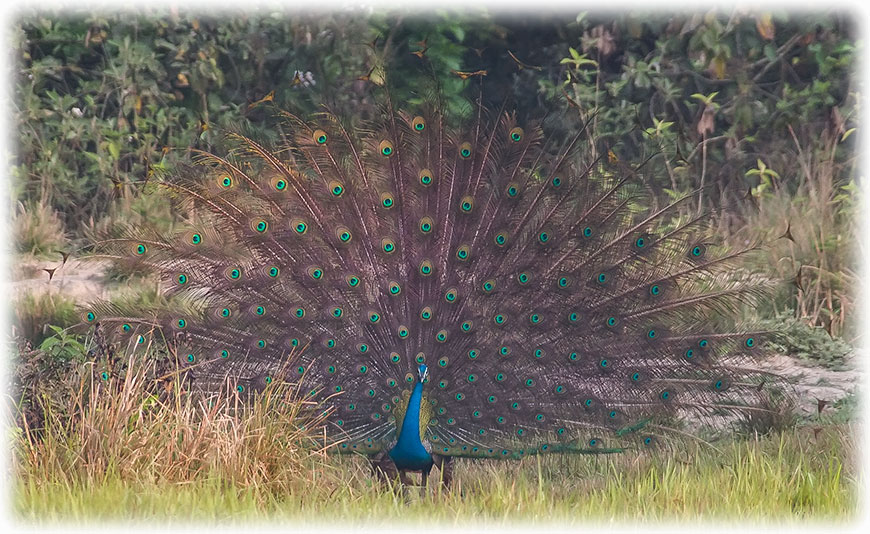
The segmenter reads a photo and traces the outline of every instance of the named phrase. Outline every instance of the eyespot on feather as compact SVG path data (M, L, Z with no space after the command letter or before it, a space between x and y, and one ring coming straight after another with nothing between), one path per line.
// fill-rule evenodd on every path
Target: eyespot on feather
M388 140L383 140L379 143L378 150L379 154L385 157L389 157L393 155L394 151L394 147L392 142Z
M468 159L472 154L472 147L471 143L466 141L460 144L458 150L460 157L464 159Z
M328 137L325 131L321 129L316 129L312 135L312 140L319 145L325 145L328 139Z

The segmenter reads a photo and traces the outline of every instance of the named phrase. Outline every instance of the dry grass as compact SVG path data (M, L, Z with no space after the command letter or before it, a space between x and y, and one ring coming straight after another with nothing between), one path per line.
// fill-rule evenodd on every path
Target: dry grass
M236 395L226 395L209 399L181 392L178 377L172 377L155 386L154 362L144 359L148 349L130 354L128 371L104 380L93 362L82 365L76 377L66 383L65 402L57 403L58 396L39 395L35 401L44 416L41 428L24 427L16 440L15 469L23 479L70 489L100 485L115 480L134 485L147 484L185 485L216 479L238 488L254 487L267 492L282 493L305 479L310 465L315 465L324 456L311 437L311 429L317 427L318 422L303 414L308 407L294 384L275 384L249 405Z
M64 250L67 245L67 240L63 223L55 210L45 203L36 203L26 206L19 202L12 220L13 233L12 237L15 245L15 250L21 253L27 253L42 257L54 252Z
M484 521L501 523L522 520L558 522L692 520L708 518L742 520L849 519L855 515L858 478L852 427L844 426L796 429L763 437L706 444L691 441L673 449L643 454L629 453L598 457L541 456L517 461L459 461L452 490L411 488L406 494L375 482L363 458L326 455L316 439L320 421L310 419L311 407L301 400L299 385L275 383L246 408L234 394L211 403L181 392L177 381L166 382L173 386L154 389L153 370L144 354L130 356L129 372L105 382L86 364L69 381L67 394L41 403L45 420L40 429L25 426L14 437L13 511L18 518L41 523L109 519L227 521L273 520L280 517L325 521Z
M748 211L745 229L750 235L737 235L734 240L764 238L767 256L758 269L784 281L783 293L777 301L780 307L793 309L797 317L812 326L822 326L833 336L844 336L849 324L854 324L857 275L853 268L856 261L855 250L860 200L854 183L844 183L844 177L854 176L854 160L839 163L835 156L840 137L829 127L816 139L814 146L803 146L792 130L791 135L794 145L793 161L799 170L796 175L768 180L758 188L756 208ZM791 239L782 236L787 232Z

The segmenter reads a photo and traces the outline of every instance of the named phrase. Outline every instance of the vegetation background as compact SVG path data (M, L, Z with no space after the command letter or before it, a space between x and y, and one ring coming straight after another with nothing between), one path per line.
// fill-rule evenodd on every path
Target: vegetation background
M193 467L171 463L128 471L122 464L151 450L165 450L166 438L147 433L157 421L170 425L192 416L134 380L104 399L97 394L84 367L96 342L92 336L67 329L80 321L74 305L94 296L92 291L66 292L56 286L76 279L77 258L93 233L133 223L171 229L182 217L148 179L190 158L190 149L223 151L222 130L241 129L261 137L274 137L273 106L309 115L324 101L356 120L375 112L366 85L388 77L398 102L417 103L416 89L435 76L450 107L461 115L467 83L459 73L485 72L485 99L499 104L508 94L522 116L550 115L557 128L560 114L577 114L591 121L593 136L620 140L611 156L630 161L661 152L646 180L651 206L702 187L701 204L738 206L717 220L724 242L764 241L765 255L746 267L785 282L767 308L746 311L762 322L789 332L779 351L829 371L849 369L858 333L855 321L855 243L858 220L857 148L862 87L854 73L861 47L851 13L721 10L678 13L634 11L617 14L540 12L508 17L485 9L460 12L447 9L421 13L345 10L317 13L290 12L277 5L211 15L171 7L123 11L21 11L10 30L15 61L12 115L16 146L9 203L14 249L14 391L18 428L14 444L21 484L15 507L25 517L103 516L128 485L198 481L189 497L203 503L203 496L229 479L231 504L204 499L203 515L220 515L220 506L273 513L288 505L275 496L296 492L310 474L302 466L292 479L257 477L272 467L225 464L233 454ZM841 466L846 464L857 397L850 393L835 401L820 399L817 417L804 417L802 425L825 423L825 429L794 430L793 421L770 426L790 431L757 443L758 459L745 474L792 492L773 510L840 516L854 506L850 482L841 484ZM601 483L598 496L618 510L627 491L653 479L647 491L657 495L690 474L668 459L653 459L631 466L620 460L573 467ZM127 272L97 272L99 291L119 285L129 290L124 298L155 299L154 284ZM560 469L539 464L520 476L520 487L501 488L497 495L508 500L536 494ZM395 498L344 489L338 494L349 517L365 517L364 508L403 507ZM500 480L502 466L487 475L471 468L465 479L480 508L494 510L482 486ZM358 467L345 476L317 464L326 490L367 480ZM782 467L800 461L822 442L826 453L808 479ZM239 442L227 442L228 451L249 451L244 430L274 423L229 418L219 423L243 430ZM699 513L691 495L709 496L718 475L708 473L697 493L683 497L677 515ZM646 510L628 509L641 517L668 517L672 501ZM89 435L74 420L121 432L113 442L104 441L111 432ZM549 506L556 517L577 504L563 499ZM745 444L734 442L736 463L755 457L738 452ZM142 398L160 407L144 419ZM192 432L203 432L203 421L185 420ZM300 444L299 467L313 462ZM72 450L92 446L91 455L75 457ZM159 515L165 501L141 508ZM139 447L121 448L138 431ZM102 495L108 506L97 505L85 495ZM626 473L614 487L611 470ZM764 455L778 449L779 461Z

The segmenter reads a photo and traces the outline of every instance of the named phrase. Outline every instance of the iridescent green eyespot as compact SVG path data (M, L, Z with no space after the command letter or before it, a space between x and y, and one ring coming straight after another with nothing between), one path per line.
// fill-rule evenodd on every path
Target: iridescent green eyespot
M318 129L313 132L312 139L319 145L324 145L327 141L327 136L326 132L320 129Z
M387 140L384 140L380 142L378 149L380 154L386 157L390 157L394 151L394 147L391 141Z
M466 159L470 157L472 153L472 145L468 142L463 142L459 148L459 153L462 158Z
M470 196L464 196L460 201L460 210L464 213L470 213L473 208L473 198Z

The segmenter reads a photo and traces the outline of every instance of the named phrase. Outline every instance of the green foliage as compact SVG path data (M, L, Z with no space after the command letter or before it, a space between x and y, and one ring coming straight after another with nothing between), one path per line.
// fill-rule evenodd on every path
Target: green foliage
M19 61L16 88L17 108L13 118L20 134L14 194L25 201L40 200L63 214L64 222L75 231L86 220L99 218L118 198L130 200L136 193L137 184L147 179L155 168L167 169L186 156L189 147L208 149L221 141L214 129L234 128L250 121L263 122L263 113L248 106L273 91L275 104L304 113L314 111L312 91L327 101L333 98L349 104L357 97L351 90L355 77L363 73L362 57L349 51L361 46L368 29L364 20L347 17L285 17L280 14L216 19L165 13L156 15L134 14L51 16L35 13L19 20L13 47ZM312 72L317 85L303 90L293 83L297 71Z
M44 352L51 359L61 362L67 362L83 358L87 351L81 335L71 333L66 330L54 325L46 325L54 334L50 337L45 338L39 345L39 350Z
M581 116L591 117L594 136L621 139L627 160L644 153L665 152L665 171L652 178L658 186L684 191L714 183L708 194L716 201L724 193L735 199L770 174L750 171L763 158L756 171L776 168L793 192L797 184L791 177L799 174L796 160L787 155L788 127L794 127L802 144L808 144L830 120L841 135L856 123L858 97L851 80L858 51L847 18L834 15L791 15L756 12L718 12L714 10L705 14L657 15L635 12L613 19L582 14L576 20L583 33L579 47L568 47L569 55L560 61L567 67L560 84L543 83L550 95L564 91L577 105ZM845 146L834 151L835 159L847 160L853 147ZM663 123L674 124L672 136L654 125ZM774 155L776 161L767 161L767 155Z
M37 346L45 340L54 331L55 335L61 330L79 322L78 314L75 309L75 304L70 298L47 292L38 294L26 293L13 303L13 322L18 336Z
M836 370L842 370L848 367L848 359L852 354L854 349L842 339L833 337L821 327L813 327L802 321L798 321L790 318L793 313L787 309L774 319L769 319L761 322L760 327L777 331L777 336L770 341L771 347L779 353L797 357Z
M855 393L851 393L836 401L833 406L835 412L831 418L832 423L842 424L849 423L861 420L861 402L859 396Z

